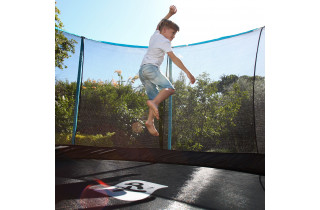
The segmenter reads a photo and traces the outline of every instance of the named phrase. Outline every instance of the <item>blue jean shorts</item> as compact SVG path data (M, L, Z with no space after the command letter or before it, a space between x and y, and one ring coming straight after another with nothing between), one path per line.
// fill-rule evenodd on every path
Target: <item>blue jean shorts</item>
M139 73L139 77L142 83L145 87L147 94L150 100L152 100L158 95L159 91L158 89L169 88L174 89L173 85L171 83L166 76L164 76L161 72L158 67L152 64L145 64L140 67Z

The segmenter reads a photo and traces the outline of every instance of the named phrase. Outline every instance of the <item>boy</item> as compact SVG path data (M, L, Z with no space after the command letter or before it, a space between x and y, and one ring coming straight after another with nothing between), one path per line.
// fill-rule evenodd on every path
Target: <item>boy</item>
M146 102L149 108L149 112L148 119L145 124L147 128L151 135L155 136L159 136L159 134L154 126L154 116L159 120L158 105L176 91L170 81L160 72L159 68L164 58L166 52L175 65L176 65L187 74L187 76L192 84L196 83L195 82L195 78L188 70L184 65L180 59L176 57L172 50L171 46L171 42L174 38L176 33L179 29L178 25L169 20L168 19L177 12L176 6L172 5L169 10L169 13L160 21L154 34L150 38L148 50L146 54L143 59L139 72L139 76L142 83L145 87L149 100ZM157 85L161 90L159 93L157 89Z

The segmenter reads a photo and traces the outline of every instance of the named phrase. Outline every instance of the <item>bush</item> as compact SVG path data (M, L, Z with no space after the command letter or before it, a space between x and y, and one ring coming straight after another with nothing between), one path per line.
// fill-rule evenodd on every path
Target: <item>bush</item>
M69 83L68 81L64 82L60 81L56 81L55 90L55 132L58 133L68 133L72 132L73 124L74 109L75 99L76 83Z
M80 135L82 134L76 135L76 145L94 146L105 147L111 147L113 146L113 142L109 139L116 133L114 132L112 133L106 133L106 135L99 134L95 135ZM68 144L68 145L72 144L72 134L58 133L56 133L56 139L55 137L56 142L54 143L59 144Z

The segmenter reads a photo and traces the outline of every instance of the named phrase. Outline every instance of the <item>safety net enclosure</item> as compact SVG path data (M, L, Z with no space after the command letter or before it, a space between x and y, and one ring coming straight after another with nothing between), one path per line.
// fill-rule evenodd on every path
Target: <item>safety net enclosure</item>
M62 31L65 36L76 41L74 54L65 60L66 70L56 69L55 73L56 131L56 144L69 144L121 148L156 148L180 151L214 152L225 153L265 153L265 70L264 57L265 27L246 32L200 43L173 47L173 51L183 62L196 78L196 83L191 85L183 72L168 59L164 61L160 69L165 74L171 79L176 90L175 94L162 105L161 122L156 121L161 137L152 137L144 126L144 122L147 118L146 93L138 77L138 71L143 57L147 50L147 46L139 46L119 44L92 40Z

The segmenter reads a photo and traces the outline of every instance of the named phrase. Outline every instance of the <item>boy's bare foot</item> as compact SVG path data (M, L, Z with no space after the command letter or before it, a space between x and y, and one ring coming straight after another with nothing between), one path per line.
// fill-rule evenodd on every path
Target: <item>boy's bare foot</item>
M145 124L150 134L154 136L159 136L159 134L155 128L153 123L149 123L147 120Z
M150 100L148 100L147 103L148 107L152 109L154 115L157 119L158 121L159 119L159 114L157 106Z

